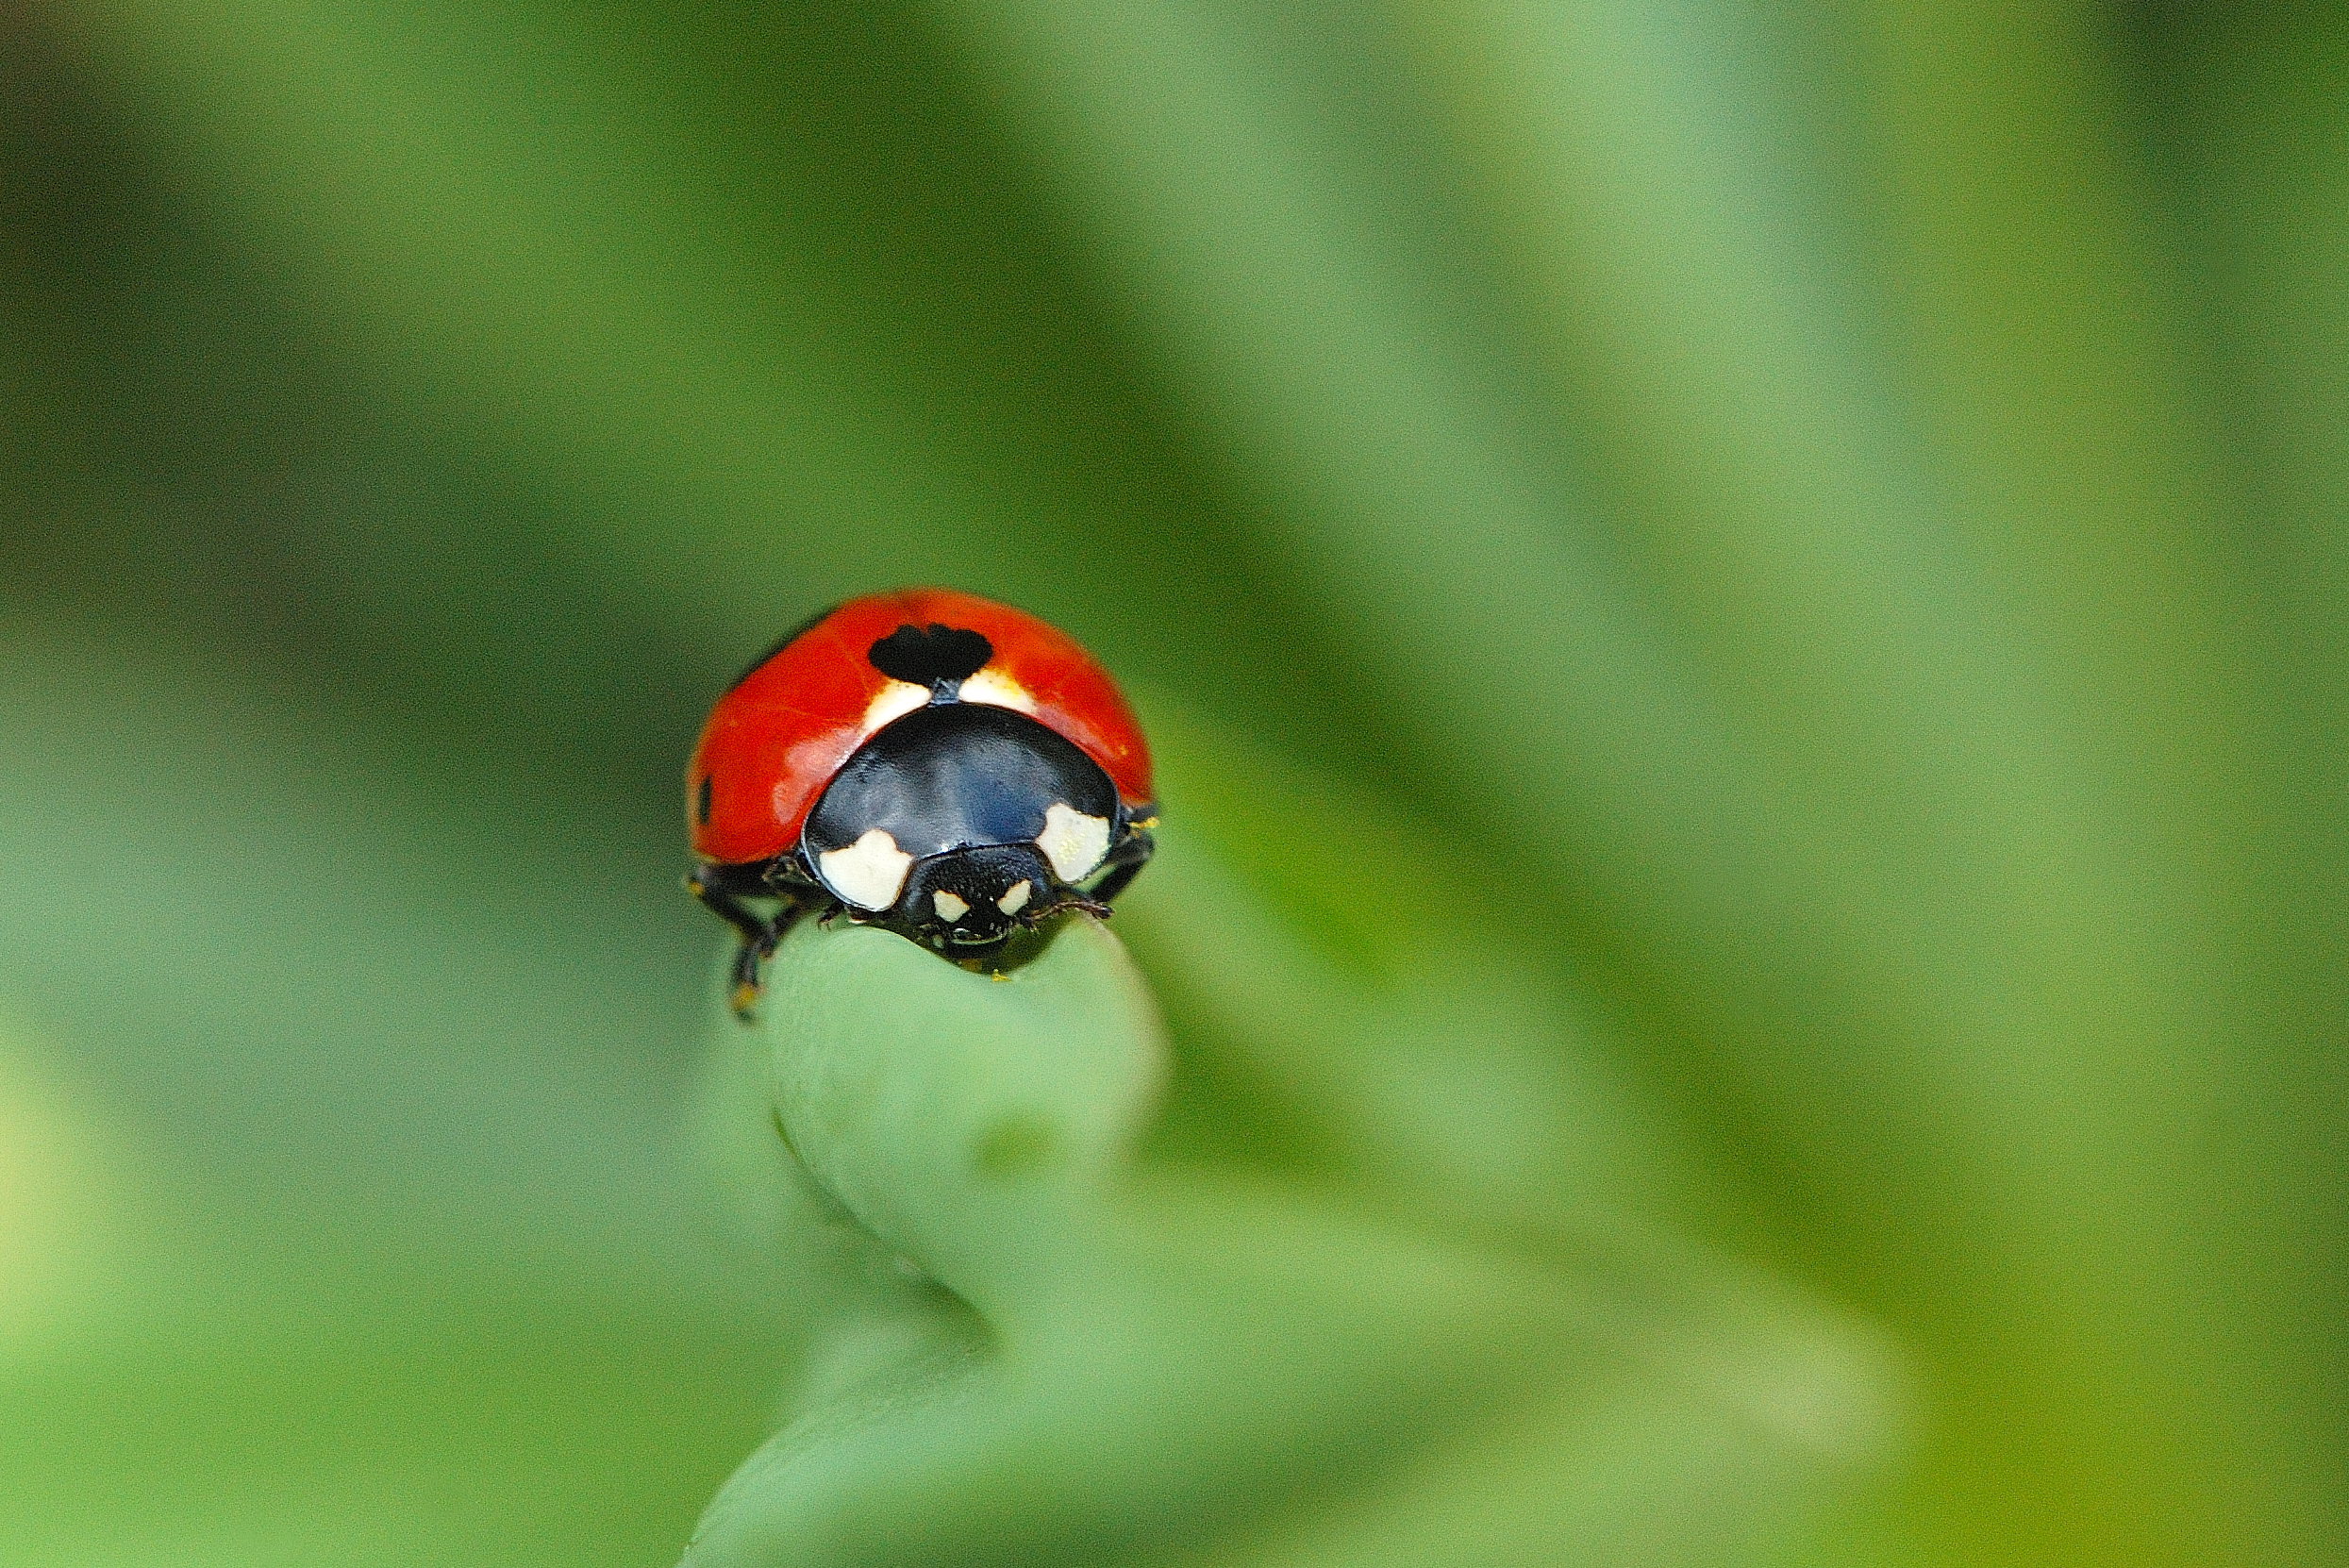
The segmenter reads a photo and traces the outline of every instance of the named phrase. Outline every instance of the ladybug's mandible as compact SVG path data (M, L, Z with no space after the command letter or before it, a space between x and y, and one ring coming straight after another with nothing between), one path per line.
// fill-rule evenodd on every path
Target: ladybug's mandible
M1075 909L1100 915L1152 854L1155 813L1149 756L1137 722L1112 680L1075 642L1031 615L985 599L949 591L918 589L858 597L816 616L764 655L716 702L685 776L694 894L742 934L733 972L733 1006L742 1013L757 995L759 963L804 910L880 926L954 959L980 956L1050 913Z

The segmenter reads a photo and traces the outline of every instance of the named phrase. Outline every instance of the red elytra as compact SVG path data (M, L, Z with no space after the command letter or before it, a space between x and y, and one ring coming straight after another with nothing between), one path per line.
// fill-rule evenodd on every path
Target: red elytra
M964 682L960 700L988 703L1026 713L1071 742L1103 768L1128 807L1147 806L1154 798L1149 753L1136 718L1110 677L1075 640L1030 614L990 600L948 590L912 589L860 596L825 613L752 669L714 705L688 766L686 787L691 852L706 861L731 865L764 860L791 851L818 797L847 759L884 725L929 700L926 689L886 676L871 660L871 647L901 627L946 626L978 632L992 648L987 662Z

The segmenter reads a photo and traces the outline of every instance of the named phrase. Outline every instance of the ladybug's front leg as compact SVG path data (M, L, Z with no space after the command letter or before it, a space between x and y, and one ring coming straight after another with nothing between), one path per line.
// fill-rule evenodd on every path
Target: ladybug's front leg
M1105 863L1112 869L1094 885L1090 895L1091 899L1104 905L1109 902L1132 881L1154 852L1156 842L1146 826L1136 826L1107 856Z
M762 866L707 865L698 867L686 878L687 889L714 912L736 927L742 939L731 967L729 1003L737 1017L748 1023L759 990L759 967L802 910L786 893L783 903L772 918L761 916L742 902L742 895L768 896L777 892L767 884Z
M761 987L758 968L772 955L782 937L804 910L798 904L787 901L765 925L764 934L755 939L746 939L737 954L732 966L729 1003L737 1017L746 1024L752 1021L752 1012Z

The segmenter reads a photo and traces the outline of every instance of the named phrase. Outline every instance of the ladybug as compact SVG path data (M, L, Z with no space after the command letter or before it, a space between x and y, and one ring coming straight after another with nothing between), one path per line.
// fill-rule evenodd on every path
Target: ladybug
M1073 639L1025 612L963 592L920 588L858 597L820 613L762 655L715 703L692 754L685 779L694 895L741 934L731 979L734 1010L745 1016L758 993L759 963L804 911L881 926L958 961L988 956L1014 931L1070 909L1101 915L1151 855L1156 819L1148 749L1131 709L1108 676Z

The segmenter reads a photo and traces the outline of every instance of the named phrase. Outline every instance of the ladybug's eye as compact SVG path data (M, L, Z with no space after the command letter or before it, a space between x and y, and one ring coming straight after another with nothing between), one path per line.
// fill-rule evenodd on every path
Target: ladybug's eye
M872 644L867 657L875 668L893 679L927 686L958 683L980 670L994 654L989 640L976 631L933 624L924 628L905 624Z

